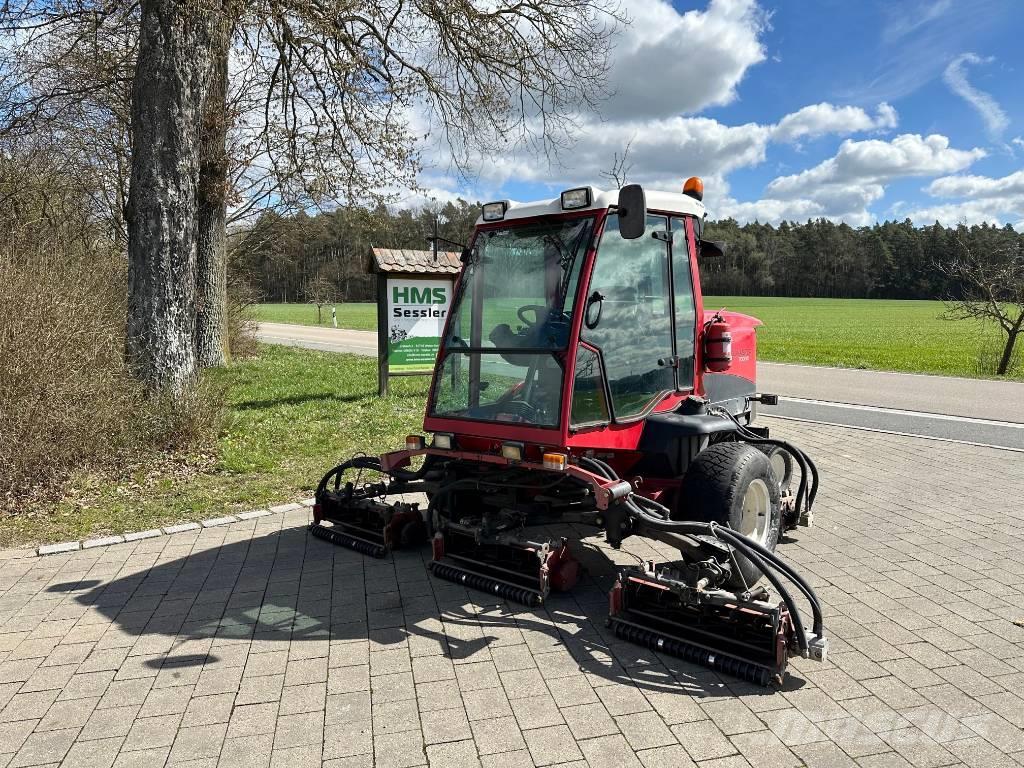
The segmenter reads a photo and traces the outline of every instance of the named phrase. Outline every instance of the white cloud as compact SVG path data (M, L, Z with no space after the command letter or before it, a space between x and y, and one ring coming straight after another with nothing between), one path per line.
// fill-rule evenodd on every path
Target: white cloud
M710 208L710 216L715 219L729 217L745 222L755 221L777 224L782 221L800 221L822 218L855 226L870 225L876 218L867 207L881 197L885 189L879 186L870 186L863 188L851 187L845 190L833 190L833 195L817 195L812 192L806 197L783 199L766 197L755 201L741 202L728 198L722 200L718 206Z
M826 102L807 106L782 118L772 131L772 140L779 142L791 142L804 138L813 138L829 134L847 135L852 133L893 128L897 125L898 115L892 106L884 102L878 105L877 114L873 117L860 107L848 106L839 107Z
M669 177L681 180L691 175L723 175L738 168L752 166L763 162L770 132L767 127L753 123L729 127L712 119L675 117L658 120L598 125L592 128L573 152L574 170L581 180L598 177L602 170L607 170L614 154L630 146L629 162L634 166L632 176L639 181L659 177Z
M1009 125L1009 120L1003 110L991 95L974 87L968 80L965 66L989 63L994 59L980 57L973 53L964 53L952 60L944 71L944 80L951 90L962 98L977 111L983 120L990 138L998 139Z
M845 140L834 157L800 173L776 178L766 187L770 197L797 198L813 190L818 195L826 193L829 187L845 188L851 185L882 184L900 177L937 175L943 173L953 173L963 169L986 154L983 149L962 150L951 148L947 137L935 134L924 137L917 134L902 134L888 141L874 139L861 141Z
M974 224L986 223L1001 226L1011 222L1019 232L1024 226L1024 196L971 200L928 206L923 206L907 211L905 215L919 225L926 225L937 221L946 226L955 226L961 223Z
M904 134L887 141L874 139L861 141L845 140L834 157L800 173L776 178L767 185L765 198L749 203L740 203L730 199L724 200L720 211L712 211L712 215L728 215L744 221L756 219L768 222L823 217L857 226L871 224L876 218L868 208L884 196L886 184L899 178L950 173L962 170L986 154L982 149L961 150L950 147L948 138L938 135L924 137L914 134Z
M630 0L623 5L633 20L617 43L613 58L610 85L615 93L603 110L607 117L614 120L667 117L730 103L737 97L736 88L749 68L766 59L760 37L766 26L766 16L754 0L711 0L706 10L693 10L680 14L667 0Z
M615 155L629 146L629 181L672 188L692 174L719 180L737 169L757 166L764 161L769 143L782 137L820 135L827 132L842 133L873 129L894 124L896 119L895 110L883 103L873 117L860 108L814 105L786 116L776 125L747 124L730 126L705 117L677 117L609 122L590 120L582 125L575 145L564 156L568 167L551 166L522 152L494 158L478 170L478 182L490 189L497 189L510 181L544 183L556 186L579 183L600 183L602 173L609 170Z
M733 218L740 222L778 223L782 221L804 221L808 219L816 219L825 215L825 208L819 202L808 200L783 200L765 199L749 202L740 202L728 197L721 201L710 214L713 219Z
M1010 196L1024 196L1024 169L1000 178L994 178L976 175L949 176L936 179L929 184L925 191L935 197L1004 198Z
M952 8L953 4L952 0L925 0L914 7L900 6L891 10L887 24L882 29L882 40L889 45L913 33L947 14Z
M935 179L924 189L930 196L941 198L965 198L960 200L919 206L907 213L917 222L928 223L937 220L946 225L955 225L962 222L972 224L985 222L997 225L1010 223L1019 229L1024 225L1024 169L998 178L976 175L956 175Z
M755 0L706 0L704 7L680 14L669 0L623 0L623 5L632 18L614 50L610 84L613 94L603 108L603 118L581 115L575 143L553 163L521 150L485 159L470 178L453 185L442 180L446 153L428 150L422 186L439 201L457 196L496 199L507 194L501 190L513 183L535 186L539 197L582 182L602 186L602 172L609 171L615 155L629 145L629 179L653 188L676 188L686 176L700 175L706 179L706 200L711 216L774 222L822 217L858 225L876 220L869 209L884 197L887 185L899 178L958 174L986 153L981 149L955 149L944 136L912 134L843 142L834 156L801 172L778 177L768 184L761 200L741 201L729 195L728 174L764 163L770 143L795 143L828 135L839 136L890 131L900 120L893 106L883 101L873 109L825 102L809 105L781 117L777 123L730 125L692 113L736 100L738 87L748 70L765 59L763 40L768 17ZM918 2L915 19L893 26L888 34L909 38L916 29L948 15L949 1Z

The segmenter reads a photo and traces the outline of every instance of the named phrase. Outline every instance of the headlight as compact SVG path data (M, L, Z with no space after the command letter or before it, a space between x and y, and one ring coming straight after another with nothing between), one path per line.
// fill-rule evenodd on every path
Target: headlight
M435 433L433 440L433 447L445 450L451 450L454 442L452 433Z

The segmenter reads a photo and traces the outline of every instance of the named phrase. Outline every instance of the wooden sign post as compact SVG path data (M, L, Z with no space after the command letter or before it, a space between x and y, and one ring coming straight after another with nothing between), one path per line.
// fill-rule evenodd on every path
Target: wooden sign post
M451 304L455 278L461 266L458 253L372 248L373 266L377 279L378 355L378 391L381 396L387 395L389 378L394 376L430 375L433 371L441 339Z

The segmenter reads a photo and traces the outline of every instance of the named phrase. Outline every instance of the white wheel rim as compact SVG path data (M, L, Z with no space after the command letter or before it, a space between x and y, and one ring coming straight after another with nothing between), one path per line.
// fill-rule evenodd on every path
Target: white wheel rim
M742 505L741 534L761 544L766 541L770 522L771 500L769 490L765 482L760 479L755 479L749 485L744 495Z
M780 485L783 486L786 481L786 464L785 459L781 451L777 451L770 456L770 464L774 474Z

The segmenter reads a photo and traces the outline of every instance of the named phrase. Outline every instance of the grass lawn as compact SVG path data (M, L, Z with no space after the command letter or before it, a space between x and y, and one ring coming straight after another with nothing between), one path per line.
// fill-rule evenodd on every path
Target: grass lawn
M375 454L404 445L404 435L421 430L428 378L393 378L388 398L376 398L377 375L374 359L262 344L260 358L240 362L213 374L229 386L229 417L219 440L213 464L196 473L140 475L114 483L77 476L72 483L78 501L65 501L52 512L0 519L0 548L149 529L167 523L206 518L309 497L321 477L333 464L360 451Z
M940 301L929 301L732 297L705 297L706 309L723 307L756 316L766 324L759 331L759 360L857 368L941 374L972 377L992 375L1001 349L1001 335L994 325L986 326L974 321L950 321L939 319L944 307ZM306 304L264 304L255 307L258 320L316 325L316 308ZM375 304L338 304L338 327L373 331L377 325ZM1011 378L1024 379L1024 351L1019 351ZM330 309L325 310L323 325L330 325Z

